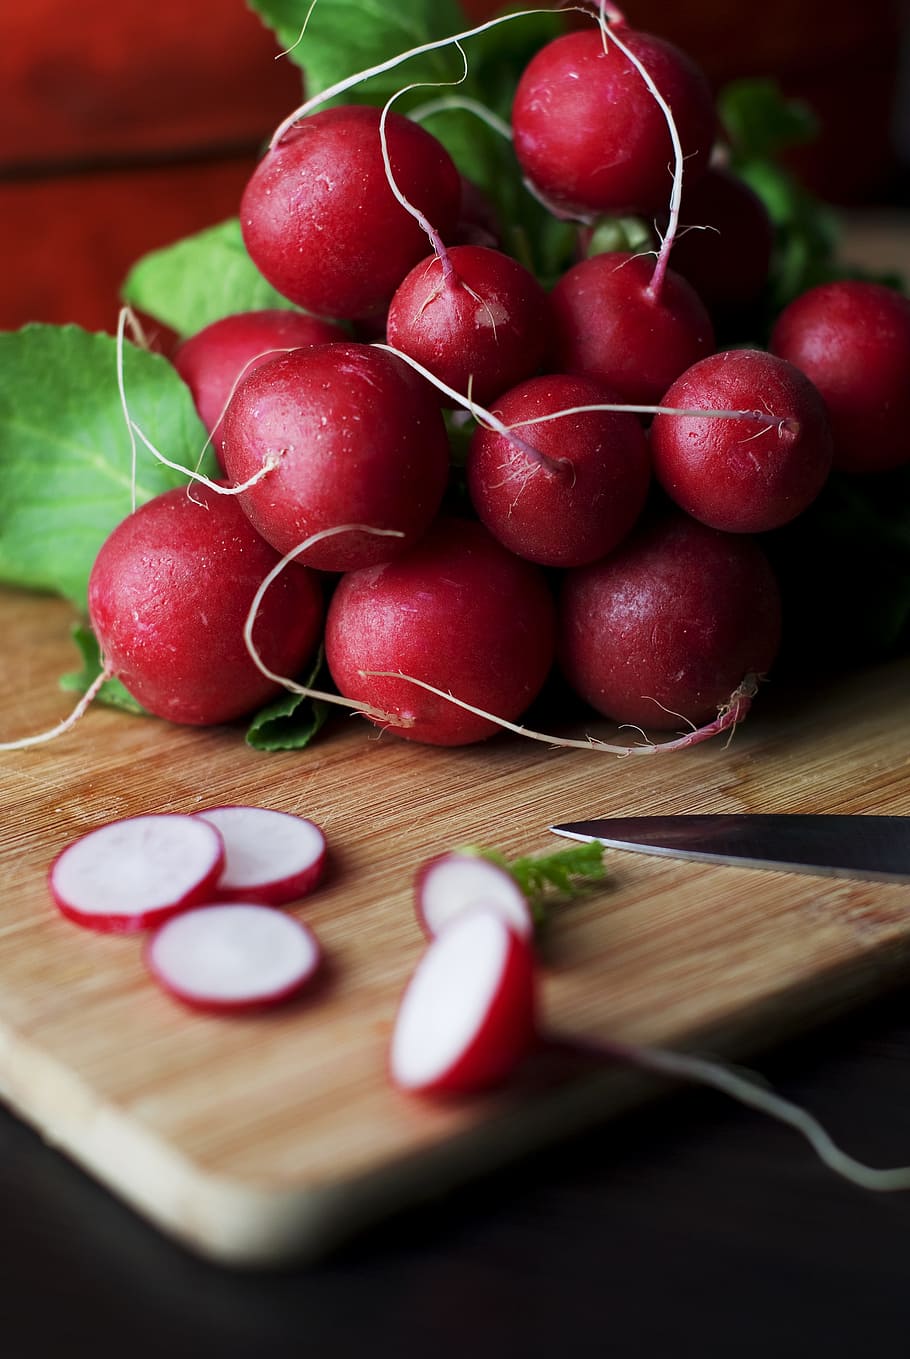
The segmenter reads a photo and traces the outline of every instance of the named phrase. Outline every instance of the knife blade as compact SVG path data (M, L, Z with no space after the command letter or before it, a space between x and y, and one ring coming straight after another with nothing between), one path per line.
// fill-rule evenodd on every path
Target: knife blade
M602 818L563 823L549 828L553 833L583 841L598 841L611 848L709 863L883 881L910 881L910 816L845 814L777 813L773 814L705 814Z

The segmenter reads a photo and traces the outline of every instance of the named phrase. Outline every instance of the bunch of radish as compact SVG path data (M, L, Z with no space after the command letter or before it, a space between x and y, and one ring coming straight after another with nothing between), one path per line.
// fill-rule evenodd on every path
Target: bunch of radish
M245 244L261 275L297 308L226 317L185 342L174 361L191 388L222 468L223 480L157 498L133 513L103 545L89 583L89 614L107 666L149 712L177 722L220 723L248 712L297 680L323 643L335 699L404 739L458 746L516 727L556 669L591 709L619 724L687 733L648 750L691 744L739 719L778 655L787 602L762 541L812 506L834 467L861 478L910 462L910 301L877 283L836 282L809 290L779 315L769 347L716 348L718 320L755 302L767 280L772 225L758 197L723 166L712 89L694 61L659 37L639 32L613 6L601 5L534 55L519 81L512 112L512 144L531 194L578 229L579 259L549 288L496 243L474 193L440 141L396 110L312 99L283 123L248 183L239 211ZM655 222L655 250L587 252L604 217L633 213Z
M308 819L267 808L231 804L192 814L157 813L129 817L103 825L71 842L56 857L47 875L51 895L62 915L82 926L106 933L149 932L144 954L150 973L166 990L191 1007L214 1012L230 1012L274 1005L297 994L316 975L321 959L320 946L310 927L282 907L310 893L322 880L326 863L326 841L321 829Z

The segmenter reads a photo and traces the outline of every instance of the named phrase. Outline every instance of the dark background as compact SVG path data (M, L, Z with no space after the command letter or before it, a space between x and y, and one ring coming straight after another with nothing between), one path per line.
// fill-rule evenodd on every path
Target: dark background
M837 1181L794 1134L708 1094L687 1093L591 1133L376 1229L319 1266L272 1275L236 1275L197 1260L161 1237L8 1114L0 1112L0 1351L5 1359L37 1359L49 1353L144 1356L351 1355L588 1356L890 1356L910 1349L910 1193L877 1196ZM2 19L0 102L0 328L40 320L113 328L120 280L138 254L233 214L260 144L297 99L299 78L240 0L84 1L34 0ZM672 36L704 62L716 84L737 74L777 74L787 90L807 96L825 119L826 136L801 166L814 189L852 208L897 209L907 180L900 5L867 0L865 4L661 4L644 2L629 11L638 23ZM810 1107L849 1151L877 1165L910 1162L910 999L900 994L767 1057L760 1066L784 1094Z

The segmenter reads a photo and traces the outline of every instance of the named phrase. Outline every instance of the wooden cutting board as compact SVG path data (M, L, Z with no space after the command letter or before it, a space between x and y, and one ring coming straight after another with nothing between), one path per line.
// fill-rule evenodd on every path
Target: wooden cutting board
M264 755L247 748L239 731L180 729L98 708L52 744L0 755L0 1094L15 1110L145 1216L198 1252L232 1265L255 1266L316 1257L359 1226L651 1094L659 1087L627 1071L540 1058L510 1090L479 1098L432 1104L393 1091L384 1070L397 999L423 946L410 898L414 869L429 854L469 841L532 854L557 845L545 827L556 820L600 813L799 811L910 813L910 664L901 664L803 693L765 687L752 715L732 737L673 755L637 758L555 749L510 737L454 752L415 746L343 716L308 753ZM544 941L543 1015L557 1034L685 1046L741 1057L875 995L910 972L910 888L678 862L610 851L605 884L562 907ZM333 851L329 883L298 909L321 937L329 961L324 979L307 998L272 1014L222 1019L191 1014L155 987L143 968L139 939L95 935L59 918L44 887L48 862L66 842L104 821L138 812L188 811L241 800L311 816L325 828ZM69 710L56 679L75 664L67 604L0 592L0 740L47 728Z

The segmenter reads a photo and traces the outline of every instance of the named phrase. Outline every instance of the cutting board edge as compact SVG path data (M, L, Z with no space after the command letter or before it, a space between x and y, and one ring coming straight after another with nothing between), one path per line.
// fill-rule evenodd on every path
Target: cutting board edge
M341 1182L265 1186L220 1174L196 1163L128 1113L95 1094L88 1083L11 1028L0 1025L0 1098L51 1146L66 1155L145 1220L182 1247L220 1266L252 1271L313 1264L360 1233L401 1212L413 1209L561 1140L672 1094L680 1085L632 1068L596 1070L541 1091L521 1090L486 1119ZM892 940L823 974L809 990L798 986L759 1001L724 1028L721 1042L717 1024L689 1034L673 1045L676 1051L696 1050L741 1063L788 1041L797 1026L802 1034L844 1017L910 978L910 941L896 952Z

